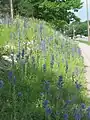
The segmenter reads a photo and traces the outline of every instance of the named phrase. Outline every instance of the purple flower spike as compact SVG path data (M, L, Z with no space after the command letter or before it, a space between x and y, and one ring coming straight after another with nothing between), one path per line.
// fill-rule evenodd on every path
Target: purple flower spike
M48 100L44 100L43 105L44 108L46 108L49 102Z
M85 109L86 107L84 103L82 103L81 106L82 109Z
M22 92L18 92L18 96L21 97L22 96Z
M64 120L68 120L68 114L66 112L63 117L64 117Z
M48 116L52 114L52 109L48 107L46 107L45 110L46 115Z
M1 79L0 82L0 88L3 88L4 83Z

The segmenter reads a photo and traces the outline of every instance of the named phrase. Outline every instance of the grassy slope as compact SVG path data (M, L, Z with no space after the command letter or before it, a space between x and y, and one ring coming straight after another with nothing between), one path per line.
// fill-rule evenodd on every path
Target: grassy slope
M13 120L14 116L15 117L19 120L30 120L30 119L34 120L38 120L43 119L41 120L48 119L43 116L45 116L45 112L43 106L42 108L42 103L45 99L49 100L50 104L51 109L52 108L53 112L58 111L62 113L66 111L61 108L64 106L66 100L72 100L72 105L68 106L67 110L69 109L70 110L66 112L70 115L70 120L73 120L73 113L72 109L78 105L79 107L81 103L82 103L86 102L85 97L86 99L86 93L85 82L83 72L83 63L82 58L79 53L77 46L72 41L68 41L68 37L66 40L61 34L56 34L54 30L50 27L46 25L47 24L43 21L39 21L34 19L30 19L29 23L27 24L31 26L27 29L27 30L25 38L22 33L24 33L22 30L22 22L20 22L20 29L18 28L20 30L21 36L20 35L21 41L21 50L24 46L22 44L23 41L30 41L35 40L33 47L31 46L27 46L33 48L33 51L28 61L25 65L25 66L19 64L19 63L15 66L14 70L14 74L11 79L10 77L8 80L8 75L7 73L3 74L6 76L0 76L1 78L4 82L4 86L0 91L0 102L1 110L0 112L1 120ZM45 93L43 98L41 99L40 93L46 92L47 90L44 91L44 80L49 80L50 82L50 93L49 95ZM37 50L38 46L40 43L41 37L43 41L44 40L45 40L46 48L46 52L45 52L41 50ZM13 26L11 27L14 27L10 29L10 31L14 30L15 35L16 34L13 38L13 40L16 41L11 43L14 44L17 50L18 39L17 36L17 32L16 28ZM62 75L64 84L62 89L58 90L57 87L57 82L60 75ZM80 85L81 83L83 87L79 90L76 87L75 82L77 79ZM50 63L52 55L54 55L54 63L53 68L51 68ZM15 87L11 84L13 84L14 76L16 76L16 80ZM40 32L40 24L44 24L42 29L42 35ZM46 72L44 72L43 67L44 63L46 66ZM20 93L21 91L22 95L21 96L19 95L18 97L18 92ZM56 97L61 97L60 102L58 98ZM62 118L63 120L63 113L60 119ZM9 39L9 44L11 44L10 40ZM5 40L4 36L2 40ZM35 64L33 59L33 58L35 59ZM51 118L53 119L51 120L55 119L57 118ZM5 33L9 36L9 34ZM85 118L82 119L85 120ZM68 69L67 67L68 64Z

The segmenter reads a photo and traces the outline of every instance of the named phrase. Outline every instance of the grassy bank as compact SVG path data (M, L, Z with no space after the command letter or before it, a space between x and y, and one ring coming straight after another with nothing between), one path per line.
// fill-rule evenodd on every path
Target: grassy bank
M9 48L12 52L12 64L10 65L9 66L7 71L4 71L4 73L0 74L0 108L1 106L0 115L0 119L3 120L69 120L75 120L73 119L80 120L78 119L86 120L88 119L89 107L88 109L86 98L86 92L84 74L83 75L84 70L83 59L82 59L80 50L77 45L64 36L58 32L55 31L43 21L40 21L35 19L31 19L28 21L24 21L24 23L21 19L15 20L14 25L12 25L8 28L12 37L9 38L7 43L5 42L2 44L4 45L8 44L10 46L14 46ZM14 60L17 60L17 63L14 63ZM7 40L4 38L2 38L2 40ZM14 58L13 54L17 56ZM8 36L10 35L6 33ZM2 34L4 34L3 31Z
M88 41L86 41L80 40L81 43L86 43L84 44L90 45L90 42Z

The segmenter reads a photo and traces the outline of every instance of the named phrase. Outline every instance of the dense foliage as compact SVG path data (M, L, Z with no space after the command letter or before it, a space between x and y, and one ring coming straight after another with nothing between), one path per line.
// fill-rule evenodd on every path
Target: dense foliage
M13 0L14 12L14 14L20 14L20 15L29 17L34 16L36 18L43 19L48 22L54 25L58 29L62 28L63 26L64 25L70 23L70 21L79 21L80 19L76 16L74 12L76 12L80 9L82 5L81 0ZM5 0L0 0L1 2L1 4L2 8L1 6L2 11L6 11L3 8L3 7L8 9L9 12L11 10L9 8L10 4L9 6L9 1ZM4 6L7 5L8 7L8 8Z
M88 36L87 25L87 21L83 22L75 22L67 26L66 27L66 33L67 35L72 37L75 31L75 35L81 35Z

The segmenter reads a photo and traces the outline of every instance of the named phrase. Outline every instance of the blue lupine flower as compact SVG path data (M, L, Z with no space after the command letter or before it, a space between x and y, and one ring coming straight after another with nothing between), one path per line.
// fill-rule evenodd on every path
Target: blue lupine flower
M18 96L21 97L22 96L22 92L18 92Z
M56 115L59 116L60 114L60 112L56 111Z
M48 100L44 100L43 105L44 108L47 107L47 106L49 102Z
M46 44L45 40L42 40L41 43L41 50L44 51L46 50Z
M75 83L76 84L76 88L79 89L80 89L82 85L79 84L77 80Z
M46 116L48 116L52 114L52 109L50 107L46 107L45 110Z
M47 91L47 93L50 88L50 82L49 81L45 81L44 84L45 89L44 87L45 91Z
M4 83L1 79L0 82L0 88L3 88Z
M63 117L64 117L64 120L68 120L68 114L66 112Z
M65 103L64 107L65 107L72 102L70 101L72 100L66 100Z
M43 71L46 72L46 64L43 64Z
M24 55L25 53L24 49L22 49L22 58L24 58Z
M11 70L8 74L8 79L11 80L13 75L13 72Z
M72 50L72 52L75 52L75 47L73 47Z
M81 114L80 113L76 113L75 116L75 120L81 120Z
M78 49L78 53L81 57L81 51L79 47Z
M87 109L87 111L89 111L90 113L90 105Z
M53 36L52 36L48 38L48 42L50 43L53 39Z
M85 109L86 107L84 103L82 103L81 106L82 109Z
M43 24L41 22L40 27L40 33L42 33L43 28Z
M40 96L44 96L44 93L42 92L41 91Z
M73 57L75 52L75 48L73 46L72 51L72 57Z
M87 113L88 120L90 120L90 112Z
M59 76L58 83L57 84L60 89L63 85L63 76L61 76L63 75Z

